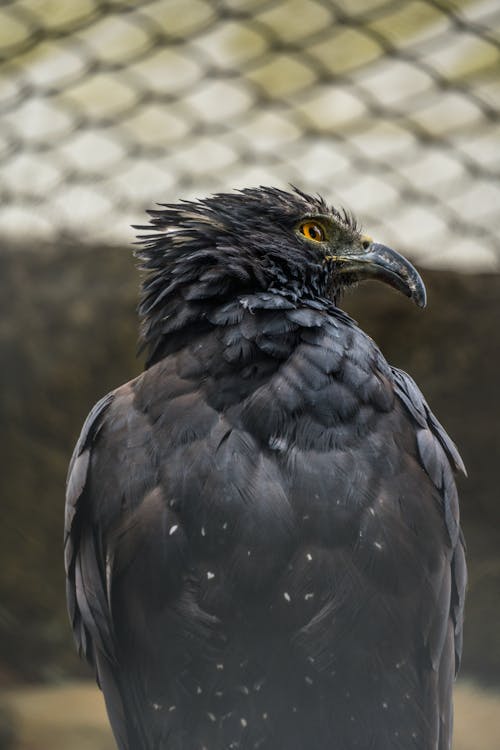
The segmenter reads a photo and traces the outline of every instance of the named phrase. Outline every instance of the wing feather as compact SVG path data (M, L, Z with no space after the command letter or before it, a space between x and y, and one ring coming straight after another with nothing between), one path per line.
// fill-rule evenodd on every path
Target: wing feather
M105 582L105 576L99 566L95 540L85 524L85 517L88 512L85 502L85 498L91 451L104 422L106 413L114 399L114 393L105 396L94 406L86 420L72 456L69 468L66 491L64 542L65 565L67 578L67 596L69 615L78 650L90 663L94 665L94 641L105 652L109 650L105 645L106 640L110 645L109 633L103 615L106 608ZM93 590L88 586L91 579L94 584Z
M64 540L68 610L78 650L95 668L97 680L104 693L107 710L119 750L128 750L141 745L126 720L124 689L117 668L118 659L111 605L111 576L108 546L110 529L120 521L124 488L120 486L119 476L124 487L132 484L122 466L127 457L127 443L122 439L130 417L132 391L129 384L103 397L93 408L85 422L70 463L67 483ZM114 438L117 434L121 448L115 453Z
M155 418L155 403L141 391L142 381L140 377L112 392L99 401L88 416L72 457L68 473L64 537L68 608L78 650L95 667L98 683L102 687L111 724L120 750L131 750L146 746L147 723L142 720L147 693L135 678L138 673L134 663L137 643L149 643L153 621L165 608L165 602L177 598L183 583L181 572L184 566L186 540L180 521L160 486L158 471L158 452L167 441L154 442L154 424L161 433L166 434L165 425ZM158 407L159 413L173 415L178 400L167 395ZM184 423L178 418L175 423L181 429L192 421L190 411L186 406ZM165 392L169 395L170 375L167 371ZM174 426L169 434L176 435Z
M396 394L416 423L415 427L418 456L423 467L440 495L442 511L451 549L450 564L437 597L437 608L432 618L426 639L429 656L433 671L437 674L437 698L439 714L439 733L438 750L446 750L450 747L453 718L453 708L451 699L453 679L458 671L461 657L463 634L463 612L467 575L466 571L464 538L460 528L458 497L454 472L466 473L465 467L456 447L434 415L411 377L396 368L392 368Z

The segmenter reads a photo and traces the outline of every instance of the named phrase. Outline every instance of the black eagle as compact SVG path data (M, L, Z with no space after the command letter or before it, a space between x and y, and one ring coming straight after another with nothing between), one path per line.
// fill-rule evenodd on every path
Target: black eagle
M375 343L336 305L344 288L365 278L378 278L425 306L425 288L416 270L401 255L361 234L353 217L295 189L257 188L154 209L137 253L145 272L140 310L143 340L149 356L144 373L99 400L86 421L71 462L67 488L65 547L69 612L79 650L95 667L118 747L125 750L446 750L452 745L452 685L460 659L466 572L454 472L464 468L460 456L409 375L388 365Z

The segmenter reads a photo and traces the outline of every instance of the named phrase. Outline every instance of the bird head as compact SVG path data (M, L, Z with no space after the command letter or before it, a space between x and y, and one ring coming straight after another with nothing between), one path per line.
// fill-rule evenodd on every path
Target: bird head
M331 207L320 197L308 195L295 188L290 192L268 187L260 187L211 196L203 200L161 205L159 209L150 211L151 224L138 228L150 230L141 236L137 254L146 273L140 309L145 338L180 327L182 320L192 320L213 302L218 303L241 294L272 290L298 298L329 298L336 302L344 289L362 280L372 278L387 283L413 300L420 308L426 305L425 285L414 267L400 254L363 234L352 214Z
M390 285L410 298L421 308L426 304L425 286L418 272L403 256L362 233L354 217L346 211L329 207L322 198L308 195L294 187L293 193L273 188L260 187L227 194L218 194L200 201L165 205L159 210L150 211L151 223L157 234L141 236L142 249L138 253L147 270L161 271L161 285L155 285L154 299L168 288L196 284L201 298L210 296L209 289L221 292L225 289L248 291L275 288L292 292L299 296L336 296L345 288L364 279L377 279ZM190 297L197 294L192 288Z

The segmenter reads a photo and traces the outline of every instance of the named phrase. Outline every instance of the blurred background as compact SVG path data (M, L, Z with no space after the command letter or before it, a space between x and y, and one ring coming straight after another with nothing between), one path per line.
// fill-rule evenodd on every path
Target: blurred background
M62 524L66 467L83 420L96 398L138 373L136 307L139 279L132 257L130 223L142 223L146 206L244 186L297 184L355 212L370 234L410 256L421 269L429 290L429 305L424 314L390 291L367 283L346 299L345 307L376 340L390 361L411 372L462 452L470 478L459 482L470 572L463 666L456 692L456 750L497 750L500 743L500 504L498 500L500 327L500 16L499 0L140 0L4 0L0 4L0 361L3 385L0 391L2 512L0 528L0 750L109 750L113 747L98 689L75 655L65 610L62 558Z

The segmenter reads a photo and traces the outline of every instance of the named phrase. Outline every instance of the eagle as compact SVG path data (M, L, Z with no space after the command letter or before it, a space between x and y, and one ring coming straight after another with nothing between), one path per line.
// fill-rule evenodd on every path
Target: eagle
M460 662L466 569L455 476L465 469L458 452L410 376L388 364L377 346L339 306L344 290L365 279L379 279L424 307L427 293L418 272L402 255L365 235L352 215L298 189L258 187L172 204L159 204L140 231L137 254L144 277L139 308L147 366L138 377L104 396L91 410L74 451L68 474L64 541L69 615L78 650L95 667L118 750L448 750L452 740L452 686Z

